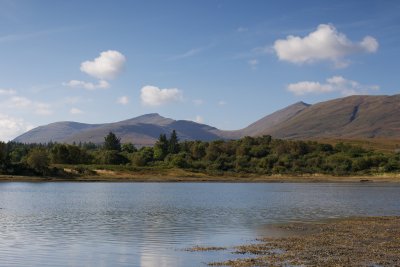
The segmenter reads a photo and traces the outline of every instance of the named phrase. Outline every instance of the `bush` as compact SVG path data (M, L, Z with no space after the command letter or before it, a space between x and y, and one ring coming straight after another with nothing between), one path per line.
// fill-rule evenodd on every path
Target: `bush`
M50 160L48 156L48 152L43 149L39 148L33 148L29 153L27 158L27 162L28 166L40 173L45 174L48 169Z
M102 150L97 156L97 161L102 164L107 164L116 165L125 164L129 162L129 160L116 150Z

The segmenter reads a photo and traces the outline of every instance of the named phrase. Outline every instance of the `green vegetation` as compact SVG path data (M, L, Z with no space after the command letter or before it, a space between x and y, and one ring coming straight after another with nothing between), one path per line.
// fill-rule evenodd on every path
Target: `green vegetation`
M138 149L131 143L121 144L120 140L112 131L105 137L103 146L90 143L75 145L53 143L43 144L24 144L12 142L6 143L0 142L0 174L23 175L63 176L72 175L64 172L64 168L54 166L71 166L75 174L93 174L91 166L102 166L118 165L118 170L134 170L139 168L154 169L158 170L171 168L182 169L193 172L220 175L227 173L273 175L325 174L338 176L353 175L363 175L400 172L400 153L387 153L363 148L359 146L339 142L335 145L319 143L312 141L298 141L274 139L270 136L254 137L247 137L237 140L221 140L208 142L198 141L179 141L177 134L174 130L168 138L164 133L160 135L159 139L153 147L143 147Z

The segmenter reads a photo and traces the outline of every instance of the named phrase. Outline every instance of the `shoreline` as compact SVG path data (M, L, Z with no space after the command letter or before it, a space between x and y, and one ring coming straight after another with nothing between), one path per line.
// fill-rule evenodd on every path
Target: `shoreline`
M246 256L235 259L218 262L209 262L208 266L233 266L237 267L260 266L376 266L400 266L400 216L379 216L377 217L353 217L330 219L312 222L303 222L272 225L274 229L280 233L275 236L268 235L257 239L249 244L235 246L231 253ZM214 247L196 247L185 250L192 253L199 251L213 251ZM225 247L215 247L219 250L225 250Z
M311 175L271 175L271 176L251 174L242 175L238 174L210 175L202 173L194 173L181 170L154 172L142 172L138 173L114 171L102 170L96 170L97 175L85 175L68 177L32 176L4 175L0 175L0 182L156 182L199 182L222 183L400 183L400 174L367 175L353 176L335 176L319 174Z

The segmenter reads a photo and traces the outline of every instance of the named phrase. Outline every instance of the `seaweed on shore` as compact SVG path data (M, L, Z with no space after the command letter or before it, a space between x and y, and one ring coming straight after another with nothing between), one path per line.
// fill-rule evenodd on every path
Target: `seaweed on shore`
M209 263L210 266L310 266L400 266L400 217L369 217L367 218L354 218L324 223L306 224L297 223L288 225L282 227L288 230L294 230L294 235L289 237L281 238L262 238L260 243L240 246L237 246L234 253L245 254L250 257L240 259Z

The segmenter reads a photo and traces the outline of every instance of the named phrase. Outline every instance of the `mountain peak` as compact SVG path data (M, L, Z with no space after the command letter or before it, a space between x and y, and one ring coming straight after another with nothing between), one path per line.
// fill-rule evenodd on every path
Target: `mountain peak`
M146 114L133 118L119 122L118 122L115 124L126 123L131 125L134 124L148 124L165 125L169 124L175 121L175 120L168 118L164 117L157 113L148 113L150 114Z
M307 103L306 103L302 101L299 101L295 103L290 106L303 106L308 107L312 105Z
M175 129L182 140L199 140L232 139L248 136L255 136L268 134L278 138L306 139L323 138L400 138L400 120L400 94L391 96L353 96L329 100L311 105L301 101L295 103L264 117L243 129L235 131L222 131L210 126L183 120L175 120L164 117L157 113L145 114L128 120L111 123L99 124L88 124L72 122L60 122L38 127L29 131L13 140L25 143L46 143L50 141L59 142L88 142L101 143L109 131L113 131L124 142L132 142L139 145L153 145L161 133L169 134Z
M147 113L149 114L144 114L140 116L137 117L163 117L158 113Z

